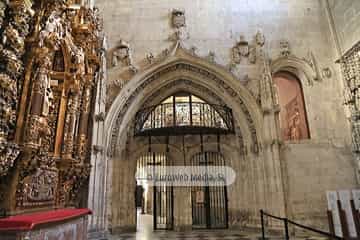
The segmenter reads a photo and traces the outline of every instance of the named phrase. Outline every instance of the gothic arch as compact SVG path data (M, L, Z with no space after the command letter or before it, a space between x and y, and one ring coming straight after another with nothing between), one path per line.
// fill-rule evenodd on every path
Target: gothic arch
M248 142L258 146L262 140L262 114L260 109L254 98L249 92L233 75L223 68L198 57L191 55L181 48L176 51L174 55L167 58L163 61L136 75L127 83L116 98L111 107L105 121L107 131L106 140L107 152L109 156L116 155L116 151L115 146L118 146L118 141L120 137L140 106L144 104L151 95L156 93L167 84L174 82L180 79L185 79L196 84L200 85L213 92L227 103L229 107L233 109L235 115L244 122L242 128L249 129L248 137Z
M273 75L280 71L286 71L291 73L297 77L299 78L303 87L313 85L313 82L316 81L320 80L320 77L318 73L315 69L316 67L305 60L294 56L288 56L286 57L282 57L275 60L271 62L271 71L272 75Z
M220 145L225 154L232 158L235 149L240 145L239 152L247 152L241 155L241 159L233 158L232 165L246 164L250 169L255 164L260 166L253 169L257 174L248 176L258 187L256 191L256 201L263 206L267 206L265 195L269 188L277 188L276 183L269 183L268 189L262 183L266 184L264 166L270 161L278 161L273 159L267 144L269 136L265 134L263 113L257 101L235 76L226 69L214 63L199 57L180 47L172 53L135 74L121 90L111 106L105 120L105 143L106 153L105 160L108 164L107 171L107 211L110 217L109 226L115 230L134 225L135 218L131 209L120 210L121 206L132 201L131 196L127 196L126 199L119 198L119 191L123 192L135 186L134 178L124 177L133 170L125 170L135 166L133 162L125 157L127 140L132 138L133 131L131 130L136 113L144 106L158 103L166 97L180 90L184 90L201 98L207 102L226 104L233 112L236 135L232 136L234 145L230 146ZM282 194L275 194L272 198L277 199L268 204L276 206L276 211L282 212ZM252 214L255 219L258 213L254 208ZM241 181L248 175L244 175L238 181L240 187ZM248 198L253 198L254 194L246 193ZM216 142L210 142L211 146L216 146ZM197 145L192 150L199 150ZM261 161L252 161L257 158ZM256 180L254 176L259 176ZM238 204L234 202L230 204Z
M308 99L307 100L308 95L307 93L312 85L314 81L319 81L320 79L318 72L316 71L316 67L313 62L311 66L311 64L303 59L298 58L294 56L289 56L287 57L282 57L277 59L271 63L271 72L273 78L279 74L286 74L296 79L300 85L300 88L304 115L303 121L306 126L303 131L306 136L301 140L309 139L311 134L311 130L308 119L307 105Z

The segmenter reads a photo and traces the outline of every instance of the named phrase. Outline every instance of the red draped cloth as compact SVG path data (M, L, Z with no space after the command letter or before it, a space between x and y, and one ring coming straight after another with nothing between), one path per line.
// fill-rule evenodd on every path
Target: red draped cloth
M60 222L80 217L93 213L88 209L58 209L60 210L55 210L43 212L34 213L30 214L19 215L8 217L9 218L0 219L0 231L27 231L31 230L37 226L44 224Z

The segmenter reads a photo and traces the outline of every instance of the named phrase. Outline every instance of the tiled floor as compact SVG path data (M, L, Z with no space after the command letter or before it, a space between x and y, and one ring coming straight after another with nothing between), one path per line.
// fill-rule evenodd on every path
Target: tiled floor
M199 231L184 232L166 231L153 231L153 215L144 215L138 214L138 229L136 233L126 233L115 236L112 237L112 240L168 240L172 239L177 240L240 240L255 239L255 237L249 237L239 232L234 232L229 230Z
M117 235L110 238L112 240L176 240L252 240L259 239L261 233L256 233L244 232L228 230L199 230L187 232L163 231L153 231L152 219L152 215L144 215L138 214L138 229L136 233L126 233ZM313 238L306 237L302 238L291 238L294 239L320 239L318 238ZM271 237L271 239L285 239L281 237Z

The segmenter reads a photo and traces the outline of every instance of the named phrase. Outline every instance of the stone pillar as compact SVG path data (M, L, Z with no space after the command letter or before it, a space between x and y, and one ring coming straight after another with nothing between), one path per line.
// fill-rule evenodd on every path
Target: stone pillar
M269 61L265 55L263 61L264 65L262 77L260 81L261 100L264 117L264 125L265 133L263 154L264 164L261 165L263 173L267 168L266 174L263 174L264 183L265 183L266 196L264 204L271 213L278 216L286 216L285 195L283 181L283 174L280 156L280 131L278 121L278 110L279 110L276 93L275 93L269 65ZM274 221L269 224L274 226L278 224L278 221Z
M99 72L97 76L97 81L96 96L94 112L92 141L91 162L92 167L90 175L89 185L88 206L94 213L89 217L88 226L88 238L93 239L106 238L108 229L106 215L107 217L107 175L108 167L104 150L105 138L104 140L105 112L106 82L106 61L105 57L106 45L106 40L104 37L103 42L103 46L101 50L101 64Z

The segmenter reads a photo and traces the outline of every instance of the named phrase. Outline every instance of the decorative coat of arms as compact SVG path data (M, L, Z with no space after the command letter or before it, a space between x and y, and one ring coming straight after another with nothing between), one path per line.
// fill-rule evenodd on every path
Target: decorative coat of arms
M173 27L178 28L184 27L186 26L185 17L185 12L184 10L174 9L172 12L172 23Z
M123 63L127 66L129 66L133 63L132 62L130 51L130 44L123 40L120 40L120 43L113 52L112 63L113 66L117 66L119 61Z
M240 40L235 46L233 49L233 59L236 64L240 63L242 57L246 57L248 56L250 51L249 48L249 43L245 40L243 36L240 36Z

